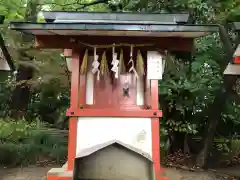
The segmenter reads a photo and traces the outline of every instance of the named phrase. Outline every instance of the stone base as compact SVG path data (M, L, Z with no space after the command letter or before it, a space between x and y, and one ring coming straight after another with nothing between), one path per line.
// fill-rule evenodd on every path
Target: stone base
M67 163L66 163L61 167L63 168L52 168L49 172L48 170L47 176L47 180L72 180L73 176L73 172L72 171L68 171L67 168Z

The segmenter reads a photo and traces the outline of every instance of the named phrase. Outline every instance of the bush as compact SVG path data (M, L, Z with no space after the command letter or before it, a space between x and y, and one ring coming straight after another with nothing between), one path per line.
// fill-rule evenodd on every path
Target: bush
M232 139L231 142L231 154L232 158L237 157L239 157L240 153L240 140L238 139Z
M69 88L61 85L61 79L55 78L45 81L44 83L36 81L29 81L29 87L31 87L31 92L29 97L28 106L27 110L24 113L24 117L27 121L31 121L37 118L44 122L50 123L53 127L63 129L67 129L68 117L65 116L65 112L69 105ZM15 79L16 79L15 75L8 75L10 76L1 81L2 76L0 76L0 102L1 100L0 109L0 118L7 118L13 115L13 112L17 111L17 109L14 109L11 104L13 103L14 99L12 99L16 85Z
M53 161L58 163L66 159L67 151L67 140L66 133L59 132L59 130L46 128L46 125L41 123L38 121L30 123L24 120L20 120L16 121L10 119L6 120L0 120L0 165L12 165L33 164L41 162L46 162Z

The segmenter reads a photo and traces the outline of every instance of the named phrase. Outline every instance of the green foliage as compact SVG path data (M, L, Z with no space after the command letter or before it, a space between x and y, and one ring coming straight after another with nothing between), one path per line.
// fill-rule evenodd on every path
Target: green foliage
M196 124L192 124L189 122L186 123L178 121L177 122L173 120L169 119L166 123L169 127L169 131L176 131L186 133L192 134L196 134L198 131L197 132L197 128Z
M64 128L68 128L66 123L68 119L65 115L66 110L69 104L69 91L62 85L58 79L54 78L44 82L45 83L38 83L32 84L32 94L25 117L26 120L30 122L36 119L39 119L44 122L47 122L53 125L53 127ZM15 86L14 77L9 76L7 80L1 84L0 89L0 100L1 98L0 113L1 117L5 117L6 118L10 116L11 107L11 97Z
M8 120L1 120L0 127L0 137L2 142L8 142L17 143L23 141L24 139L29 137L30 129L31 129L36 126L35 123L27 123L26 121L22 120L18 121Z
M69 104L69 97L68 90L59 88L61 87L58 80L54 79L45 84L42 84L39 89L35 89L34 94L32 97L31 101L29 104L28 113L30 117L28 119L34 118L38 118L44 121L48 122L57 126L58 128L58 124L63 124L67 119L65 115L66 110Z
M222 87L222 79L219 66L215 61L222 54L216 53L221 47L217 45L218 39L213 36L208 36L198 40L197 43L197 47L199 47L194 59L190 62L185 60L177 59L172 56L166 56L166 64L164 76L163 81L160 82L159 89L161 100L166 102L168 106L165 113L171 114L166 121L170 131L177 131L192 134L196 134L203 125L203 119L206 114L208 108L212 103L214 99L214 95L216 91Z
M23 19L24 16L23 16L25 12L25 9L23 8L25 3L24 1L20 1L10 0L6 1L2 0L0 2L0 7L1 15L4 15L6 18L6 22L10 21L8 20L19 19Z
M163 123L161 123L160 128L160 135L161 139L160 144L160 152L161 160L165 160L164 159L167 155L169 147L168 131L167 130Z
M237 156L239 156L240 154L240 140L238 139L232 139L231 142L230 146L231 150L231 153L232 157Z
M64 134L58 133L54 135L55 129L49 129L45 128L46 125L37 121L30 123L24 120L18 120L18 121L10 119L6 120L0 119L0 142L1 140L0 149L0 165L18 165L23 164L36 163L40 161L53 161L58 162L62 161L66 158L67 150L67 137L64 136Z
M226 123L226 121L230 121L234 123L235 125L239 125L240 123L240 105L239 105L234 102L229 102L228 100L226 107L226 112L222 114L223 119Z
M10 103L11 98L10 100L10 98L12 94L12 90L11 86L5 84L6 80L5 82L0 83L0 98L1 102L0 107L0 117L5 117L9 115ZM8 79L7 82L9 81Z
M214 145L217 150L225 154L227 154L225 153L229 154L231 150L230 149L231 147L229 141L230 143L229 139L223 138L218 139L221 141L219 141L215 140Z
M71 10L80 11L97 11L95 10L104 11L109 11L109 9L107 5L107 3L97 3L89 6L88 4L94 2L90 0L83 0L79 1L73 0L44 0L43 3L45 8L47 4L48 6L48 8L54 10L63 10L67 11L68 10L73 11Z

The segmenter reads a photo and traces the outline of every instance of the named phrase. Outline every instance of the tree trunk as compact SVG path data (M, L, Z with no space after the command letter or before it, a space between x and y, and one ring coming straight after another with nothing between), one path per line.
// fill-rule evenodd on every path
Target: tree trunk
M34 58L30 56L21 48L18 51L19 57L18 55L19 65L17 69L16 86L13 92L11 108L12 109L12 113L11 113L13 118L21 118L25 116L27 108L28 108L28 104L30 97L30 86L28 82L28 81L32 79L34 71L34 69L30 66L26 66L26 64L20 62L26 61L30 61ZM35 22L37 21L37 14L38 0L28 0L26 9L25 18L26 21ZM22 43L21 43L23 47L27 45L28 46L33 43L34 38L30 35L22 34Z
M208 156L211 149L214 141L214 137L218 123L221 118L221 112L223 111L225 103L226 97L225 98L225 93L220 90L219 91L212 105L213 106L209 108L211 112L210 113L209 118L209 122L208 129L205 136L203 143L203 148L198 155L196 159L196 165L199 167L204 168L207 162Z
M190 149L188 143L188 135L186 132L184 140L184 154L189 154L190 155L191 154Z
M28 106L28 104L30 97L30 87L27 81L31 79L33 75L33 69L29 67L24 67L26 66L19 65L17 73L16 82L18 83L16 86L16 87L13 92L12 100L12 117L15 118L20 118L24 117Z
M209 124L208 129L205 135L205 137L203 141L203 148L197 156L196 160L196 164L197 166L202 168L206 166L208 157L214 141L214 137L218 123L221 119L221 115L225 107L226 102L228 93L227 94L227 89L232 88L234 84L233 81L228 81L230 80L225 78L224 81L224 87L218 90L216 94L215 99L213 103L209 109L209 114L208 118L209 120ZM219 26L219 33L222 43L222 47L225 51L225 55L221 61L219 61L219 65L221 70L222 75L224 71L229 61L230 62L231 61L233 53L233 48L229 38L226 30L223 26Z

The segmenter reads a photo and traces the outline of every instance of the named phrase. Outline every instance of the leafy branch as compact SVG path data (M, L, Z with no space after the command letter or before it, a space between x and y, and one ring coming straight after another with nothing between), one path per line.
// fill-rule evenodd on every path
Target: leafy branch
M85 8L91 6L99 4L108 4L108 0L96 0L92 2L86 3L80 3L80 0L78 0L75 2L63 4L61 4L54 2L41 4L37 4L40 6L47 5L59 6L64 9L64 8L69 7L75 6L76 5L80 7L74 8L72 9L74 10L78 11L77 10Z

